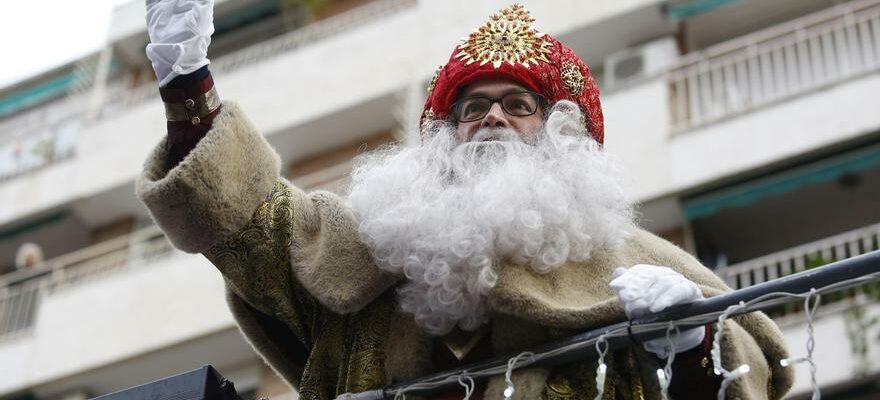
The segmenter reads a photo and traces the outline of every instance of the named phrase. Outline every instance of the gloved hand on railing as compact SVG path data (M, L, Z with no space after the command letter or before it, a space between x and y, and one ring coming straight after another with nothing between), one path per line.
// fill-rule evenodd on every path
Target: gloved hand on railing
M615 270L610 285L617 295L624 308L626 314L629 319L639 318L654 313L659 312L673 305L687 304L704 298L697 284L669 268L643 264L639 264L628 269L620 267ZM676 336L674 332L671 337L676 353L682 352L696 347L704 340L706 331L704 327L696 327L681 332ZM666 358L670 350L669 341L665 336L644 342L643 346L647 351L655 353L662 358Z
M208 64L207 51L214 31L213 22L213 0L146 0L146 18L147 28L151 43L146 46L146 55L150 60L159 81L160 86L164 86L177 76L189 74Z

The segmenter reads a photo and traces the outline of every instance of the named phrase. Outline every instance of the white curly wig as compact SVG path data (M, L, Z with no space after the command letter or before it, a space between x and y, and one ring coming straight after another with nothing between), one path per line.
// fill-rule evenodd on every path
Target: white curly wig
M483 129L468 143L458 143L455 138L455 125L446 122L434 124L420 146L412 148L398 147L387 148L361 157L353 174L348 201L358 219L361 238L371 249L379 267L405 276L407 280L398 290L401 310L413 314L418 325L433 335L443 335L457 326L465 330L474 330L487 320L485 298L496 282L498 270L506 263L526 265L541 273L552 271L568 261L578 262L588 260L595 249L621 244L634 217L633 206L623 193L618 165L585 131L580 111L574 103L562 100L550 110L542 131L532 143L523 143L515 131L504 129Z

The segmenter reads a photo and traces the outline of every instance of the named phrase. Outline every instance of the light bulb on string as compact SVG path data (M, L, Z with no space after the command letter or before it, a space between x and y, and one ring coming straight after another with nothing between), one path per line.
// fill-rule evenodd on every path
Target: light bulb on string
M528 352L523 352L512 358L508 361L507 368L505 374L505 379L507 386L503 392L504 400L510 400L515 392L515 387L512 381L512 373L515 368L520 361L521 358L524 358L525 363L529 363L534 360L534 353Z
M659 384L661 388L661 391L665 391L668 386L669 382L663 369L656 369L656 374L658 378ZM665 394L663 397L665 398Z
M783 367L787 367L791 366L808 361L809 360L805 357L801 356L802 357L792 357L780 360L780 365Z
M594 400L600 400L603 398L607 369L604 359L608 351L608 344L606 340L606 333L599 336L595 345L598 355L599 354L596 380L597 394Z
M680 334L679 330L673 321L670 321L666 330L666 339L668 344L666 356L666 364L664 369L658 369L657 371L658 379L661 390L661 398L664 400L669 400L668 392L672 377L672 365L674 361L676 352L677 352L675 344L672 338L672 333L675 332L676 337Z

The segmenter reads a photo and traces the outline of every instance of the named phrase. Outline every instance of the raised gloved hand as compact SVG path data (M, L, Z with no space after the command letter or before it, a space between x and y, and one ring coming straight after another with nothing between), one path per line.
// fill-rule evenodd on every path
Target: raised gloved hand
M150 60L159 81L160 86L164 86L177 76L191 73L208 64L207 51L214 31L213 22L213 0L146 0L146 22L151 43L146 46L146 55Z
M703 298L701 291L697 285L682 275L669 268L643 264L639 264L628 269L620 267L615 270L610 285L617 295L625 310L626 315L630 319L638 318L661 311L671 306L690 303ZM671 337L676 353L694 348L705 339L705 327L696 327L681 332L676 336L674 332ZM669 341L665 336L660 338L649 340L642 344L645 349L656 354L662 358L666 358L670 352Z

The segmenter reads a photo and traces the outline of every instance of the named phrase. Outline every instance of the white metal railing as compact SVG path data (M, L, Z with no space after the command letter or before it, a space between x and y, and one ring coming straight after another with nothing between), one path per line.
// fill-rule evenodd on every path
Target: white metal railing
M826 264L856 256L880 249L880 223L876 224L796 247L716 270L717 274L730 286L735 290L744 288L813 268L820 268ZM874 282L868 284L833 293L822 298L823 310L821 314L825 315L844 312L853 308L876 302L880 293L880 283ZM802 320L800 313L804 311L802 303L789 303L766 311L780 326Z
M880 223L869 226L771 254L716 270L717 274L730 286L735 290L743 288L826 264L832 262L860 255L880 248Z
M0 290L0 339L25 331L34 323L36 311L39 301L40 286L38 281L24 283L11 287L5 287Z
M18 135L24 135L50 123L50 124L69 117L81 111L83 102L73 98L67 97L35 108L29 111L6 118L0 121L0 143L8 142L12 138Z
M847 2L825 10L687 55L668 73L668 83L670 88L673 131L678 132L735 115L825 86L880 70L880 0L862 0Z
M83 102L78 98L69 97L11 118L0 121L0 182L33 170L71 157L74 153L81 124L80 113L85 109L80 106Z
M52 292L101 277L126 268L154 263L172 253L172 247L158 227L152 226L124 236L103 242L47 261L31 269L21 270L0 276L0 340L28 331L35 321L40 301Z
M70 158L74 155L82 121L77 117L73 117L51 124L45 124L41 127L24 135L16 135L0 145L0 183L30 171Z
M213 60L210 67L213 74L218 76L290 52L308 44L312 44L362 25L376 21L416 5L417 0L374 0L374 1L347 11L313 23L274 38L249 46ZM158 99L158 88L154 81L135 88L126 88L120 85L109 89L104 108L112 109L125 108L152 99ZM112 115L105 110L99 115Z

